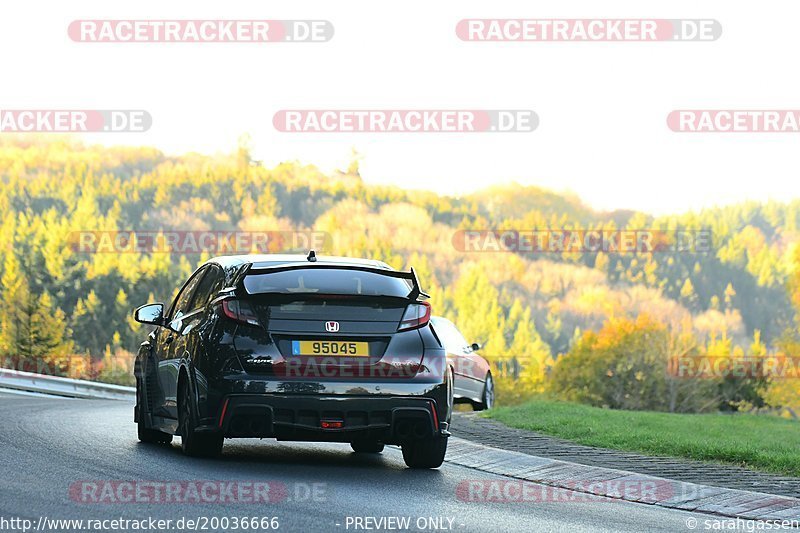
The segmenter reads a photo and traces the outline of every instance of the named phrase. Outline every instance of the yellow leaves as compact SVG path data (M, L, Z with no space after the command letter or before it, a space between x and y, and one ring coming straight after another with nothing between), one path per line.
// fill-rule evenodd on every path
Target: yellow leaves
M732 283L728 283L724 292L724 297L726 306L728 307L732 306L732 300L735 295L736 297L736 292L734 288Z
M90 315L96 315L101 304L99 299L96 294L94 290L90 290L88 294L82 301L85 314Z
M680 291L680 298L683 303L689 308L694 309L698 301L698 298L695 292L694 286L690 278L687 278L684 283Z
M751 345L749 351L754 356L767 356L767 346L762 342L761 337L761 330L754 330L753 341Z
M42 140L0 138L0 212L2 216L0 251L6 264L15 249L19 259L31 249L41 276L40 285L49 285L52 303L81 315L94 311L115 308L111 330L97 329L105 346L116 329L129 346L137 325L130 322L130 307L140 304L149 291L161 302L208 254L187 256L128 253L77 255L69 248L69 235L75 231L157 229L174 231L238 229L243 231L314 230L328 233L334 239L324 253L376 258L399 268L415 266L436 310L454 320L470 340L485 342L488 356L498 359L518 358L522 363L519 387L540 387L552 351L572 353L571 346L629 356L619 337L645 353L664 331L697 331L703 345L707 336L712 337L711 350L735 349L726 340L741 343L755 327L764 330L748 349L762 354L775 339L774 327L785 314L782 300L766 312L778 290L764 291L759 287L779 288L789 277L792 302L800 311L800 246L789 244L797 240L799 204L772 204L657 218L641 213L604 214L590 211L577 198L511 183L461 197L364 184L358 177L358 157L355 153L347 172L327 176L314 166L289 161L268 169L252 161L247 141L229 156L184 155L166 157L155 149L90 147L62 138ZM617 227L696 230L709 227L720 245L719 254L698 255L664 254L566 254L462 253L452 244L455 229L613 229ZM2 271L3 291L19 289L22 266L12 260ZM648 383L645 370L620 364L611 371L615 380L624 369L634 384ZM602 367L597 374L602 379L608 368Z
M666 327L647 314L643 313L632 319L625 317L613 317L608 320L598 334L595 343L597 349L606 349L618 345L627 338L639 333L666 332Z
M609 261L608 255L603 252L599 252L596 256L594 266L594 268L602 272L606 271L608 267Z
M772 382L764 394L764 400L769 406L777 408L787 408L792 410L796 416L800 416L800 387L795 379L785 379L783 380L777 380ZM789 416L788 412L784 413Z
M586 288L573 300L575 309L587 315L614 316L620 309L615 299L610 297L610 288L603 286Z
M688 299L695 296L695 292L691 279L687 278L682 287L680 292L680 296L685 299Z
M712 336L729 335L735 337L741 337L744 335L745 327L741 314L738 310L727 310L723 312L711 309L694 317L694 325L696 329L701 336Z
M791 264L792 272L789 282L790 297L793 304L798 313L800 313L800 245L795 245L793 252L792 260Z

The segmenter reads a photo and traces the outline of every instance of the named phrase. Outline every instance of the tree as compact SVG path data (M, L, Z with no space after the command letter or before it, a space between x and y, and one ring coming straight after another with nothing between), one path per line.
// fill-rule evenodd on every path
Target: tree
M724 300L726 309L730 309L733 308L733 299L736 295L736 292L734 288L732 283L728 283L725 289L724 294Z
M702 347L712 332L726 333L733 349L746 345L756 329L767 352L798 353L780 336L800 337L797 318L800 307L800 201L755 203L656 217L631 211L597 212L575 197L517 184L502 185L455 197L362 182L358 154L353 152L349 166L328 176L312 165L286 161L270 169L252 158L251 142L244 136L229 155L186 154L167 157L154 148L88 146L70 139L0 138L0 285L9 254L24 264L12 265L0 298L0 349L18 352L22 308L15 304L23 298L38 303L28 315L45 313L38 302L46 292L53 310L62 310L69 319L76 351L100 360L110 345L113 358L122 358L142 340L141 327L130 322L131 308L152 300L165 302L205 256L161 253L81 253L69 245L88 232L120 230L313 230L327 233L326 253L383 259L396 269L413 264L433 298L434 312L451 318L471 341L482 342L493 365L499 392L525 391L526 357L546 357L537 340L541 332L551 353L572 355L587 330L601 333L609 317L635 317L645 311L656 322L670 323L668 352L681 350L673 324L690 312ZM458 229L517 229L664 229L656 244L672 243L671 231L712 231L714 253L492 253L470 254L455 249L453 236ZM677 411L683 409L682 396L691 383L670 382ZM770 399L770 406L793 401L783 393Z
M607 408L662 411L677 410L692 412L717 407L702 395L692 394L692 390L671 389L667 370L670 358L676 355L674 337L666 327L644 313L635 318L616 318L608 320L598 332L586 332L569 353L559 358L554 367L549 385L551 392L564 399ZM697 386L706 387L706 383L701 382Z
M548 370L552 363L550 348L540 337L531 318L531 309L527 307L518 317L509 351L519 364L519 372L516 381L513 385L514 395L519 398L525 398L537 393L543 392ZM515 300L512 310L519 305L519 300Z
M66 369L71 348L70 331L67 327L64 312L54 306L53 301L48 292L37 296L31 292L27 278L21 271L19 263L13 253L6 256L2 281L4 304L0 313L0 349L21 369L33 370L48 374L61 375Z
M504 357L508 354L507 343L505 337L505 317L499 302L500 296L499 291L490 282L484 270L477 264L467 265L455 285L453 299L453 306L457 311L455 322L469 342L483 342L487 357L496 359Z
M688 307L692 309L696 308L698 298L694 290L694 286L693 285L690 278L687 278L681 289L680 294L681 301Z
M86 297L78 300L72 318L72 327L75 332L75 338L79 345L84 347L92 354L103 354L106 346L110 343L111 339L98 334L98 333L106 330L108 325L108 314L104 309L102 304L95 291L91 290Z

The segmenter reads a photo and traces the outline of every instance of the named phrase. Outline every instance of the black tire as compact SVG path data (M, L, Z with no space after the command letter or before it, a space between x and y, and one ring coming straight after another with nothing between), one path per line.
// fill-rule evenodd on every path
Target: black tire
M384 449L384 444L376 441L362 440L359 440L351 442L351 447L355 453L381 453Z
M141 390L141 384L139 380L137 380L136 392L139 411L138 415L137 430L137 435L140 442L151 444L167 444L171 443L173 439L172 435L158 430L154 430L147 427L144 421L144 414L141 412L144 406L144 396Z
M441 467L446 453L448 439L444 437L436 436L435 437L424 439L416 439L405 442L401 444L404 461L409 468L422 469L429 469Z
M477 402L473 403L473 409L476 411L488 410L494 407L495 399L495 394L493 380L491 374L487 374L483 391L481 402Z
M401 443L401 447L404 461L409 468L420 469L431 469L440 467L444 461L447 448L447 437L436 434L427 438L409 440ZM450 425L454 401L453 388L454 378L453 368L448 368L447 391L447 407L446 422Z
M194 404L187 381L183 379L179 391L178 409L179 419L178 430L181 437L181 447L184 454L193 457L216 457L221 453L224 442L224 435L217 433L195 432L196 424L194 414Z

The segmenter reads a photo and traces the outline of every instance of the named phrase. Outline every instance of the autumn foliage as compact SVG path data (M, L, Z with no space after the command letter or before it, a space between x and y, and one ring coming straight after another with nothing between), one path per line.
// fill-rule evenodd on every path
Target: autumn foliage
M253 160L246 145L229 156L168 156L152 148L88 146L67 138L3 138L0 142L0 351L4 362L22 367L45 363L51 372L126 382L132 357L147 331L131 319L132 308L151 301L170 302L176 288L209 254L130 253L82 253L73 248L74 232L131 230L164 231L240 230L249 231L319 231L331 235L330 247L317 253L376 258L398 268L416 267L436 313L450 318L471 342L480 342L493 367L502 403L547 391L573 400L619 408L697 411L730 408L760 409L798 404L789 384L743 390L738 382L729 390L711 385L676 382L664 374L665 360L687 349L750 353L755 337L766 354L793 348L786 335L797 331L796 310L800 305L800 254L795 244L800 233L800 202L749 203L660 218L631 211L597 212L576 197L516 184L499 185L474 193L449 196L364 183L356 157L328 176L313 166L288 161L270 169ZM711 253L589 253L461 252L452 244L455 231L473 229L544 228L711 230L715 244Z

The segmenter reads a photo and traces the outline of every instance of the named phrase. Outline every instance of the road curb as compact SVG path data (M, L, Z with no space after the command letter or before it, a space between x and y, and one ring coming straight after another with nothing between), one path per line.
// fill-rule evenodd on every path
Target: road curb
M504 450L454 437L450 437L446 462L453 464L534 483L564 489L571 493L657 505L663 507L749 520L800 520L800 499L757 492L753 492L672 480L628 471L592 466L535 456L519 452ZM651 494L617 492L613 487L632 482L642 486L660 487L668 490L656 490Z

